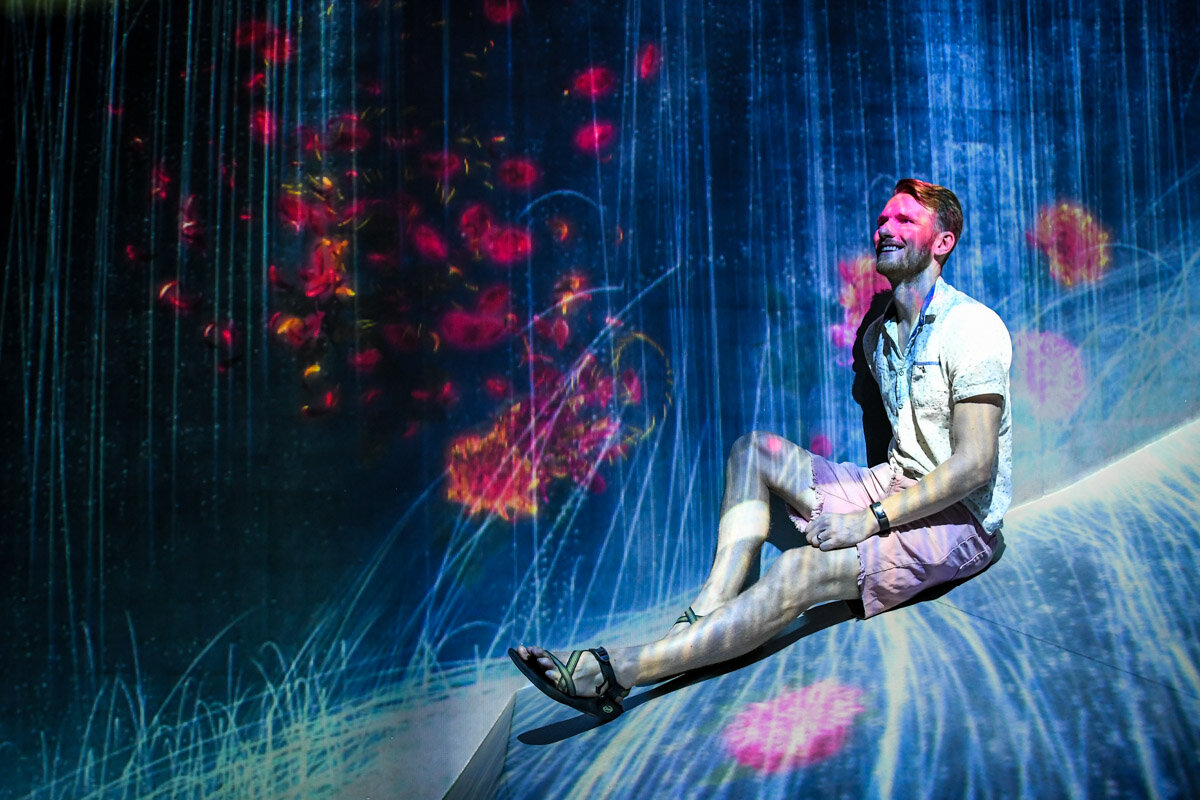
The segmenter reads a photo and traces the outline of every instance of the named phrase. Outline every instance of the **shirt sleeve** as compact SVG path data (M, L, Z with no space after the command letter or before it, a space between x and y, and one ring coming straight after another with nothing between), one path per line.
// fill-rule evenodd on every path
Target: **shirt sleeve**
M1009 392L1009 371L1012 355L1011 341L1008 330L997 314L982 304L972 303L954 308L952 334L945 339L945 351L949 372L952 402L957 402L967 398L989 394L1001 395L1007 403Z

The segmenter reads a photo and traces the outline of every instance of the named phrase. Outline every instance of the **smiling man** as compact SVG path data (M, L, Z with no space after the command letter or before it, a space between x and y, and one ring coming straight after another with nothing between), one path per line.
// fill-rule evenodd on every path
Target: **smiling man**
M876 221L874 239L878 272L890 281L894 295L884 314L867 328L863 347L886 408L893 434L886 463L870 468L833 463L772 433L752 432L737 439L728 458L714 565L695 600L661 640L608 653L603 647L557 654L531 645L508 650L511 658L536 687L554 699L600 718L615 718L630 687L737 657L768 641L809 607L836 600L849 600L864 619L890 609L934 586L973 575L987 566L998 544L1002 519L1011 499L1011 423L1009 396L1010 336L997 314L943 281L941 272L962 231L962 210L953 191L917 179L900 180ZM742 590L755 571L770 530L770 494L786 502L792 523L808 545L784 549L763 578Z

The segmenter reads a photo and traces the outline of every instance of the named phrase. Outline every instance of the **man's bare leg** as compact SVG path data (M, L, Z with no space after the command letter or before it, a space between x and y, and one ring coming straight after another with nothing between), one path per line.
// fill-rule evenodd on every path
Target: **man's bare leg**
M649 644L610 650L610 659L617 681L625 688L731 659L751 651L779 633L800 614L809 608L829 601L858 598L857 576L859 568L856 548L822 551L808 546L784 551L761 580L682 631ZM603 680L594 656L584 654L573 676L577 693L583 696L592 695ZM517 652L524 658L533 655L552 682L558 678L557 670L542 648L521 646ZM556 653L564 661L567 653Z
M697 615L708 615L739 594L751 572L756 573L763 543L767 541L770 523L769 500L772 492L779 495L804 516L810 516L816 500L812 487L811 457L807 451L775 434L752 431L735 441L726 463L725 483L714 564L691 607ZM667 635L679 634L689 626L681 622L672 626Z

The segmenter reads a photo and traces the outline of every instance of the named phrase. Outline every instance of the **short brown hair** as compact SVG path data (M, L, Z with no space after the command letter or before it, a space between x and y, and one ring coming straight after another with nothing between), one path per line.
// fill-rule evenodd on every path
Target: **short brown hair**
M956 245L959 240L963 226L963 213L958 199L954 192L945 187L912 178L905 178L897 182L892 194L904 193L911 196L935 214L937 224L940 230L953 233ZM938 257L939 263L944 264L949 254Z

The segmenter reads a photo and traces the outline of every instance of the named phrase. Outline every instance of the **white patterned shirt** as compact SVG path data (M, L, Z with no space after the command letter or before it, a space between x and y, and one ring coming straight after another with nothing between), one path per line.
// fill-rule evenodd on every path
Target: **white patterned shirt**
M1003 398L997 457L989 483L966 496L962 502L988 532L999 530L1012 496L1011 408L1009 392L1009 370L1012 355L1011 340L1006 326L994 311L951 286L940 277L925 300L921 313L903 352L898 345L898 324L894 305L889 304L883 316L873 321L864 334L864 349L872 373L878 384L894 435L889 447L889 462L910 477L918 480L949 458L953 450L951 416L955 402L990 393Z

